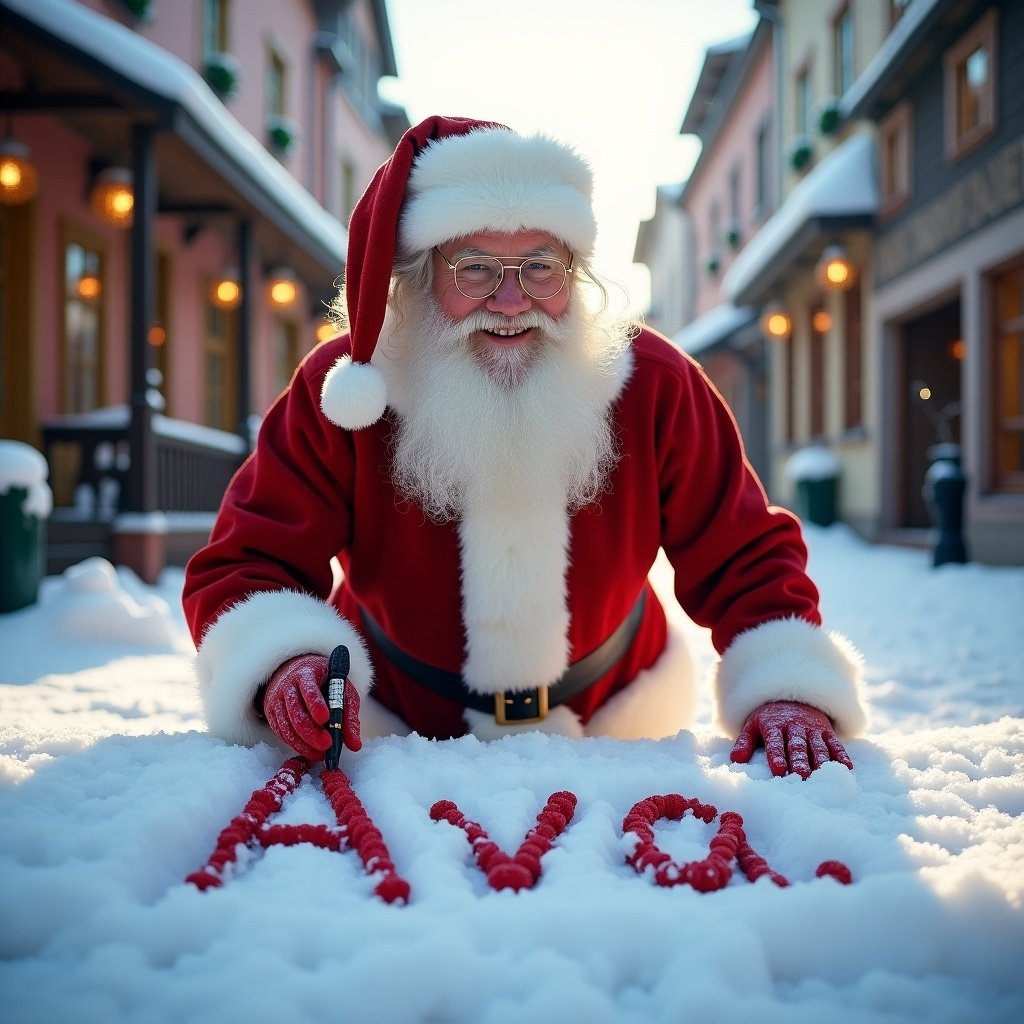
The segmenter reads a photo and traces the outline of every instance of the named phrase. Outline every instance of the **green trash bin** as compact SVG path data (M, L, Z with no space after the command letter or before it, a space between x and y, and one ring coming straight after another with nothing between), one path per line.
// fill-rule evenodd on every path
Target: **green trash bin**
M817 526L830 526L836 521L837 511L837 479L832 477L817 479L804 479L797 482L798 511L801 518Z
M786 473L795 486L797 511L801 519L818 526L829 526L836 522L838 514L838 487L841 470L840 460L831 450L819 445L811 445L793 453L786 462Z
M3 440L0 444L0 613L12 612L35 603L44 572L46 525L52 506L52 495L46 482L48 467L42 455L33 448L20 442Z

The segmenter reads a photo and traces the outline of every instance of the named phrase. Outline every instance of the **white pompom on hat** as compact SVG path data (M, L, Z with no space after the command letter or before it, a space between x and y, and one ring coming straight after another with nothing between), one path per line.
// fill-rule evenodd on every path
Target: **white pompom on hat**
M543 135L520 136L501 124L435 115L406 132L390 158L380 167L353 212L349 229L346 293L352 353L338 359L325 376L320 396L323 415L340 427L354 431L371 425L381 418L388 402L384 376L371 363L384 319L396 250L408 255L475 232L543 230L566 242L575 253L589 258L597 235L592 205L592 174L585 160L569 146Z

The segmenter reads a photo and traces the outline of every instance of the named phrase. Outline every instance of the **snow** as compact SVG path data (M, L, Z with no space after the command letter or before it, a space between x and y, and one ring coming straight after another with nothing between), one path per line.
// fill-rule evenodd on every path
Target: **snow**
M1024 646L1021 642L1024 568L948 565L933 570L928 551L869 546L839 525L805 529L827 625L854 639L864 653L873 724L867 737L848 742L855 771L829 764L807 780L770 777L761 751L748 766L730 764L730 740L715 733L706 692L693 730L660 742L576 741L533 734L487 744L471 739L435 743L416 737L374 740L342 763L412 891L409 905L383 903L354 853L297 846L246 854L222 887L202 892L182 880L208 859L220 831L285 760L278 749L231 747L205 733L191 676L191 651L178 604L182 571L166 570L157 588L95 559L44 581L39 605L0 617L0 980L4 1022L323 1021L568 1022L1014 1022L1024 1019L1022 884L1024 880ZM742 814L749 843L792 883L787 889L735 875L721 892L659 888L626 865L622 818L647 795L677 793ZM578 796L577 813L547 855L534 890L494 892L474 864L464 832L428 816L432 802L449 798L506 850L514 851L550 794L567 788ZM656 825L656 842L679 862L703 858L718 826L687 817ZM306 776L276 820L294 823L334 823L319 783ZM852 885L814 876L817 865L833 858L850 866ZM706 631L689 626L695 654L705 669L713 662Z
M875 167L876 161L874 140L866 131L852 135L823 157L790 192L781 206L757 232L738 254L722 278L722 291L730 300L737 301L758 277L779 255L807 223L817 218L869 215L877 210L879 201Z
M737 307L730 303L723 303L688 324L673 337L674 344L688 354L695 356L753 322L757 315L757 308L748 306Z
M817 481L837 478L841 470L841 464L837 456L829 449L819 445L811 445L795 451L786 461L785 469L786 477L793 481Z
M0 497L9 493L12 489L25 491L25 496L22 500L21 513L26 518L47 519L52 509L52 493L46 481L48 477L48 465L42 454L25 443L8 440L0 440Z

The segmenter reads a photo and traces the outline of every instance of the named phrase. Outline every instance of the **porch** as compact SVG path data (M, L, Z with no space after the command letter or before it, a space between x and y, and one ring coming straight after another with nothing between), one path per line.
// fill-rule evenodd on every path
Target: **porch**
M162 565L183 565L190 555L205 543L228 483L247 455L247 445L240 436L155 414L151 418L151 444L144 449L153 462L146 473L154 490L153 512L131 512L128 500L141 467L132 467L129 407L117 406L82 415L54 418L43 425L43 450L49 466L54 505L47 532L46 572L53 575L88 557L97 556L130 564L145 576L149 560L157 573ZM139 546L152 553L150 558L139 556ZM134 555L125 551L135 545Z

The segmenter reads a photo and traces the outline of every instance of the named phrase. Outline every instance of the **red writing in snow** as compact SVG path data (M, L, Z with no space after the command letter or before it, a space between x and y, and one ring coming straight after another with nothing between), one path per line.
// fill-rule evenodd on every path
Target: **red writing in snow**
M320 824L270 825L267 818L280 809L285 798L294 791L311 764L299 757L289 759L266 785L253 793L243 809L219 835L213 853L204 865L185 879L201 890L219 887L235 868L240 850L306 843L337 851L352 848L357 852L365 872L377 881L373 892L386 902L408 902L411 886L397 872L383 838L341 770L322 770L321 783L339 823L335 827ZM622 821L623 834L637 839L626 860L640 875L649 875L658 886L688 885L703 893L723 888L732 876L734 862L751 882L767 875L777 886L787 886L790 881L770 867L748 844L739 813L724 811L706 858L680 865L654 843L654 825L661 819L678 821L689 811L698 819L710 824L719 816L715 807L675 794L646 797L633 806ZM429 809L432 820L446 822L465 831L475 860L494 890L533 888L542 874L542 859L573 818L578 799L570 791L553 792L514 855L507 854L491 840L481 825L468 820L452 801L438 801ZM817 868L817 877L830 876L846 885L852 880L850 869L838 861L825 861Z

